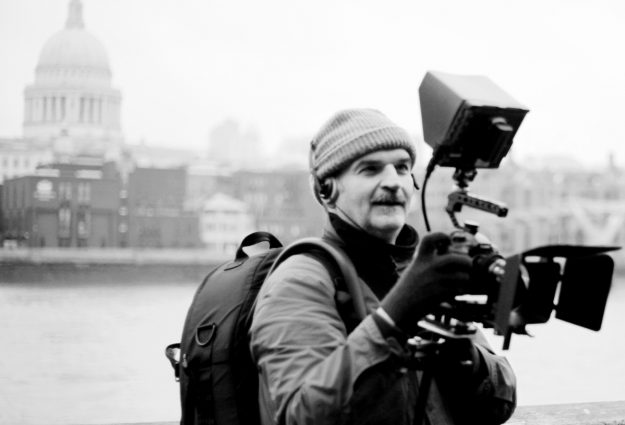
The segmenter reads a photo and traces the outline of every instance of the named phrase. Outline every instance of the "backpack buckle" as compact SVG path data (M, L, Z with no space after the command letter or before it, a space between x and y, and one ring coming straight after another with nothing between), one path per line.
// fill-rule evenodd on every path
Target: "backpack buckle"
M165 350L165 357L169 360L171 365L174 370L175 375L175 379L178 383L180 375L180 343L174 343L167 346Z

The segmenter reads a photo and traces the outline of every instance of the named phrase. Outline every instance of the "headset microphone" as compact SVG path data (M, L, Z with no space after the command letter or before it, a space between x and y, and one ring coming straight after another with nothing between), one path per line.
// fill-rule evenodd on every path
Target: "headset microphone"
M412 172L411 175L413 183L414 188L418 191L420 188L417 182L416 177Z

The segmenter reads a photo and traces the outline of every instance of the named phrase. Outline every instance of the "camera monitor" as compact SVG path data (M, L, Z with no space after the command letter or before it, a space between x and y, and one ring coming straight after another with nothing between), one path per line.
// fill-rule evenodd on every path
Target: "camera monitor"
M519 103L485 76L467 76L428 71L419 88L424 141L433 147L437 165L459 168L465 170L480 168L497 168L510 149L514 137L528 109Z

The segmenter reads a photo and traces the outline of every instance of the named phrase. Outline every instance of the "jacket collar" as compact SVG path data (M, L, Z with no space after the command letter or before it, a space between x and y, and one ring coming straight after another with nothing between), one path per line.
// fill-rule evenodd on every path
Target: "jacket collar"
M356 228L343 220L335 214L329 214L329 222L326 226L323 237L337 242L343 249L353 263L360 278L364 280L379 299L383 298L397 280L399 275L412 259L419 239L416 230L409 225L404 225L397 239L396 244L390 244L361 230Z

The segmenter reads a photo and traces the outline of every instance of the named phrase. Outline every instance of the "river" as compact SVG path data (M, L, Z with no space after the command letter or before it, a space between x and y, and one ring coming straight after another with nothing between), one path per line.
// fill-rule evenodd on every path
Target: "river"
M94 424L172 421L179 420L178 390L172 370L163 354L165 346L179 339L184 316L198 282L187 283L81 284L20 283L0 284L0 350L0 424ZM622 327L625 322L625 276L615 280L607 307L602 330L596 333L553 319L546 324L529 327L535 338L514 336L510 350L506 353L518 376L519 405L625 400L625 334ZM501 347L501 338L490 335L489 338L496 347Z

